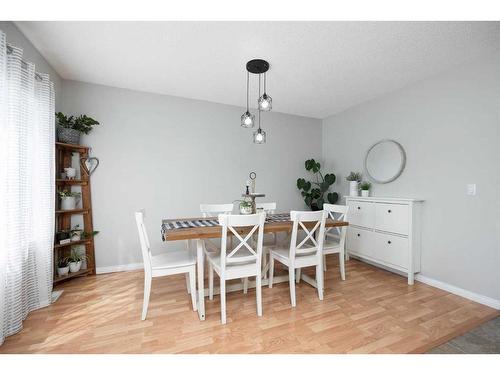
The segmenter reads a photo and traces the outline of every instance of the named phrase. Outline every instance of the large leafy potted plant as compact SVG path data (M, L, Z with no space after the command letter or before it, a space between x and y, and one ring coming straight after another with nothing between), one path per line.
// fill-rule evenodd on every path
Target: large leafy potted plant
M56 116L58 124L57 129L58 140L64 143L79 144L80 138L81 133L88 134L92 130L95 125L99 125L99 122L98 122L92 118L85 115L81 115L77 117L73 116L68 117L61 112L57 112Z
M304 198L305 204L313 210L322 210L325 202L333 204L337 202L338 198L338 194L335 192L329 192L330 188L335 182L336 178L335 174L331 173L323 175L321 172L321 164L313 159L305 160L305 169L313 174L315 178L315 181L307 181L303 178L299 178L297 181L297 188L301 190L301 194Z

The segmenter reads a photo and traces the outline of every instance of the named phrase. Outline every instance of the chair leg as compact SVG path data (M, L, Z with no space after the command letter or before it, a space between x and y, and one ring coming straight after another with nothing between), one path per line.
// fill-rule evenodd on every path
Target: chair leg
M339 265L341 276L341 278L344 282L345 280L345 257L343 252L340 252L339 255Z
M295 307L296 305L295 283L295 271L293 268L289 267L289 283L290 291L291 303L292 307Z
M263 275L263 279L267 279L268 264L267 259L267 251L263 249L262 269Z
M221 324L226 324L226 283L225 281L221 276L220 281L220 291L221 311Z
M326 253L323 257L323 268L325 272L327 270L326 261Z
M262 296L261 283L262 277L260 272L256 277L256 296L257 310L257 314L258 316L262 316Z
M147 315L148 307L150 296L152 277L150 276L145 276L144 290L143 305L142 315L141 320L145 320Z
M246 294L247 294L248 290L248 281L249 283L248 277L247 277L243 279L243 293Z
M274 258L273 258L271 253L270 252L269 265L269 288L272 288L273 286L274 268Z
M301 275L301 268L299 268L295 270L296 276L295 274L296 278L296 282L297 284L300 283Z
M350 258L348 252L345 252L345 260L348 261L349 261Z
M189 278L190 284L191 296L193 311L197 311L197 307L196 290L196 270L194 266L193 266L192 270L187 274Z
M187 293L189 294L191 293L190 286L190 282L189 273L187 273L185 274L186 280L186 285Z
M321 264L316 266L316 281L318 293L318 296L320 300L323 300L324 282L324 272L322 268L322 265Z
M209 261L209 300L213 300L214 278L214 272L212 264Z

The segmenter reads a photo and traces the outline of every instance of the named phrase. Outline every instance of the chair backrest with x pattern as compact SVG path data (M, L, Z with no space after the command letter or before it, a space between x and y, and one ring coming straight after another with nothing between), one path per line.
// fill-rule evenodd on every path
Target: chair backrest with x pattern
M296 256L307 255L311 255L315 254L321 256L323 249L323 242L324 238L325 224L328 213L322 210L323 211L291 211L290 215L293 225L290 247L290 259L294 260ZM298 230L303 230L305 237L299 241L298 237Z
M328 212L328 216L333 220L342 221L348 221L348 205L343 205L325 204L323 205L323 209ZM331 238L339 241L339 242L342 247L344 245L347 231L347 226L340 227L331 227L326 229L325 232L326 239Z
M264 213L249 215L229 215L223 214L219 215L219 223L222 227L221 252L221 268L225 269L226 265L230 265L237 264L255 262L258 268L261 266L262 247L264 230L264 226L266 214ZM236 246L228 251L227 246L227 234L234 236L235 240L232 242L239 242ZM252 241L253 234L257 232L257 242ZM241 235L238 230L245 226L245 232Z

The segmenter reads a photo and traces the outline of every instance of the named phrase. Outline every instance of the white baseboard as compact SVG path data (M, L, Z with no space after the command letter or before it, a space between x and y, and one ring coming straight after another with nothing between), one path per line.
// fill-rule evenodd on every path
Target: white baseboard
M143 269L143 263L129 263L131 264L126 264L113 266L101 267L96 267L96 273L99 274L112 273L117 272L130 271L134 270Z
M495 309L500 310L500 300L496 300L492 298L479 294L448 284L438 280L436 280L420 274L415 274L415 280L446 291L460 296L481 304L491 307Z

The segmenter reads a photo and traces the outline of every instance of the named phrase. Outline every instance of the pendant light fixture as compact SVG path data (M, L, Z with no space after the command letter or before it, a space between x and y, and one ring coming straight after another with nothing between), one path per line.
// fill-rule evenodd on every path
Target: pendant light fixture
M262 96L260 96L258 102L259 110L264 111L271 111L272 107L272 99L266 92L266 78L267 74L265 72L264 74L264 92Z
M253 143L260 144L266 143L266 132L262 130L261 125L263 121L261 119L261 111L270 111L272 108L272 98L266 93L267 85L266 73L269 69L269 64L267 61L260 59L255 59L247 62L246 66L247 72L247 80L246 84L247 92L247 103L246 112L241 117L241 126L247 128L254 127L255 117L249 110L249 73L257 74L259 79L258 106L258 129L253 134ZM264 92L261 97L261 75L264 75Z
M247 88L246 95L246 111L241 117L241 126L245 128L254 128L254 124L255 116L249 112L249 73L247 70L247 75L246 90Z

